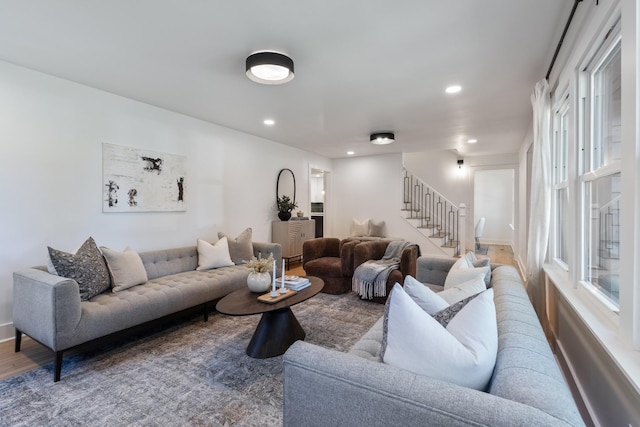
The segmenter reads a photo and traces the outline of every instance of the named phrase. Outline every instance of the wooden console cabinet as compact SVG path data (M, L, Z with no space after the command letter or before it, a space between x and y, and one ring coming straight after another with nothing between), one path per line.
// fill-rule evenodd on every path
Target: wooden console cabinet
M302 248L305 241L315 237L315 220L290 220L288 221L272 221L272 242L281 244L282 248L282 258L286 260L287 266L293 261L300 261L302 258Z

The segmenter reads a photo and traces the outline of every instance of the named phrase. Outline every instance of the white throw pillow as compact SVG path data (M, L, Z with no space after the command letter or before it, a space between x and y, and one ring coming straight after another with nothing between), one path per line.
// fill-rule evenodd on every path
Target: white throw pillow
M473 262L477 261L478 260L474 252L472 251L468 251L464 256L466 259L470 267L473 267Z
M124 251L120 252L106 247L100 247L106 262L111 277L112 289L113 292L118 292L131 287L145 283L148 281L147 273L142 261L138 253L129 247L126 247Z
M485 275L489 273L490 269L489 267L480 267L478 268L468 268L450 269L445 279L444 288L445 290L463 283L475 278L477 275L482 274L484 279Z
M436 294L438 296L445 301L449 306L468 297L481 292L487 289L484 279L484 274L477 272L475 277L467 281L444 290Z
M468 260L467 256L462 256L454 263L450 269L450 271L460 269L464 269L471 268L473 267Z
M370 219L367 219L361 222L353 218L351 228L351 237L363 237L369 235L369 227Z
M385 311L384 332L383 342L387 343L383 350L382 359L385 363L425 376L480 390L485 390L492 375L496 359L498 342L496 314L493 299L493 290L487 290L467 304L449 323L446 329L416 304L400 285L396 284L392 291Z
M197 240L198 264L196 270L203 270L235 265L234 264L230 256L227 237L223 237L213 244L203 240Z
M423 310L429 314L434 314L446 308L451 304L420 282L408 274L404 281L404 290Z

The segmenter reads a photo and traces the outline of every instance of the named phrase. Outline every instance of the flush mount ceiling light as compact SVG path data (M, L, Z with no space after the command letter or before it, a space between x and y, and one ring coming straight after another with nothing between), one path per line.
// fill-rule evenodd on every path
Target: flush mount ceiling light
M446 93L450 94L454 94L459 92L463 89L462 88L460 85L454 85L450 86L445 89Z
M264 51L251 54L246 60L246 74L249 79L260 84L275 85L283 84L290 81L294 78L294 64L292 59L285 55L277 52L269 51Z
M467 142L467 143L472 144L474 144L478 142L477 139L469 139Z
M379 132L375 133L370 134L370 141L372 144L379 145L384 145L393 143L395 141L395 137L394 133L390 132Z

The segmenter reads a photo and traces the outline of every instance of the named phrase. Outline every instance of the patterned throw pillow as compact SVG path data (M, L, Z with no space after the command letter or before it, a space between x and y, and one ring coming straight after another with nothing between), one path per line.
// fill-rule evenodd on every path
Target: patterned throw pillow
M451 320L455 317L454 316L460 312L465 305L482 293L480 292L455 303L444 309L432 315L433 318L446 328Z
M246 261L250 260L254 257L252 239L252 228L247 228L234 239L231 238L222 232L218 232L218 238L221 239L227 236L229 251L232 261L237 265L242 264Z
M48 247L50 258L55 270L59 276L75 280L79 285L81 301L86 301L110 288L110 276L104 259L93 238L89 237L82 245L75 254L72 254Z

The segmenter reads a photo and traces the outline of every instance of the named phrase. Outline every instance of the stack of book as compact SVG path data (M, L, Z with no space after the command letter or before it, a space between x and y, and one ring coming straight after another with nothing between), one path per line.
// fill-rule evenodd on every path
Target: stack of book
M290 276L284 275L284 283L286 288L298 291L307 287L310 286L310 280L304 277L294 276ZM278 284L282 282L280 278L276 280Z

